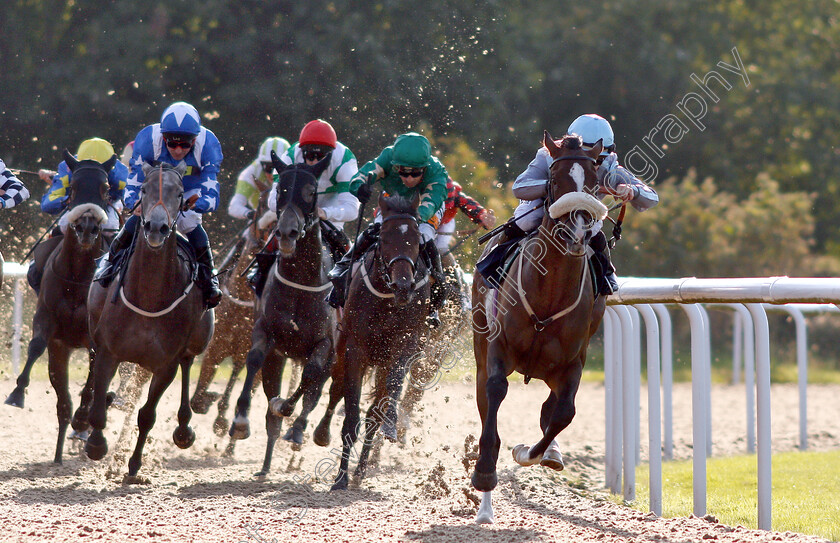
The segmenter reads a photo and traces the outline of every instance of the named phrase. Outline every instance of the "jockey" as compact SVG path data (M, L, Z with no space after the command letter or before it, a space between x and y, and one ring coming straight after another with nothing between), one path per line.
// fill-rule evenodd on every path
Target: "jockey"
M261 194L271 187L273 167L271 160L271 151L275 151L278 156L286 152L290 146L288 141L280 137L269 137L260 145L257 158L239 174L234 196L230 200L227 211L230 216L239 219L254 220Z
M160 122L143 128L135 138L125 199L126 207L133 210L139 201L141 187L145 178L142 168L146 163L163 162L176 166L184 162L187 168L183 179L184 191L184 207L177 219L177 228L189 241L195 251L198 268L196 283L203 291L205 304L210 308L215 307L221 299L218 280L213 274L213 261L208 237L201 224L202 214L214 211L219 204L219 185L217 178L223 158L220 143L213 132L202 126L198 112L191 104L177 101L165 109ZM127 221L112 243L108 255L102 262L94 280L101 280L106 287L110 278L110 264L118 252L128 247L132 242L139 218L139 212L135 212Z
M584 149L591 148L600 141L604 148L598 160L596 173L599 183L605 192L624 202L628 202L639 211L644 211L657 205L659 201L657 193L628 170L618 164L618 157L615 152L614 133L608 121L602 117L594 114L585 114L575 119L567 130L567 134L576 134L582 138ZM500 243L523 237L534 230L541 224L544 214L543 205L552 160L547 150L542 146L527 168L516 179L513 186L513 195L521 200L514 213L514 221L508 223L504 236ZM610 260L606 237L600 230L589 242L594 251L594 258L604 272L598 283L599 293L610 294L618 289L614 268Z
M420 252L425 256L433 280L430 321L433 326L440 323L437 312L445 300L444 280L440 256L434 240L437 228L443 216L448 174L444 166L437 158L432 156L430 143L424 136L412 132L398 136L393 145L385 148L377 158L364 165L353 178L350 184L350 190L363 204L370 198L373 184L379 180L385 193L411 198L419 193L420 203L418 210L419 228L422 237ZM346 253L329 274L334 286L327 301L334 307L343 306L346 295L344 291L347 273L353 264L353 256L360 257L377 241L382 217L378 214L373 222L359 236L353 249Z
M46 170L40 170L39 175L43 179L51 181L51 185L40 201L41 210L51 215L59 215L64 211L68 202L71 172L66 162L62 160L57 167L57 173ZM117 162L108 173L109 188L108 207L104 210L108 218L102 229L107 232L116 232L119 228L119 212L123 209L122 200L127 182L128 170L124 164ZM27 279L31 287L38 293L43 272L43 265L66 231L69 220L67 214L62 214L57 226L50 235L50 239L40 244L38 249L33 252L33 258L27 274ZM81 143L75 156L79 160L94 160L102 164L114 156L113 146L106 140L99 138L90 138ZM108 233L107 240L113 235ZM53 174L50 179L49 174Z
M318 179L318 216L321 221L321 236L335 261L346 251L348 240L343 231L345 221L356 219L360 202L350 191L350 181L358 170L357 160L349 148L337 140L336 132L329 123L320 119L309 121L302 129L298 141L284 153L276 153L282 162L287 165L298 164L314 165L329 155L329 164ZM256 292L261 293L266 274L276 256L271 251L256 255L256 270L249 279ZM272 212L276 212L277 188L279 177L275 176L271 192L268 199L268 207Z
M7 168L4 162L0 158L0 208L11 208L21 203L29 197L29 192L19 179Z
M444 208L444 214L440 225L437 230L435 241L438 251L443 255L447 255L455 228L455 223L454 219L459 209L473 222L488 230L494 227L496 220L495 215L492 210L485 208L464 192L461 186L450 177L447 178L447 196Z

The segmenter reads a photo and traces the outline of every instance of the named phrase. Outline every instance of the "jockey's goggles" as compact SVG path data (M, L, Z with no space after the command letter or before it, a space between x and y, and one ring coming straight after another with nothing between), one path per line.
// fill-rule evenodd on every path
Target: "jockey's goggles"
M181 148L186 149L190 149L193 147L195 139L187 139L187 140L169 137L165 137L164 140L168 148L173 149Z
M420 177L424 174L425 168L406 168L398 167L397 170L397 174L401 177L406 177L413 178Z
M304 159L308 161L319 161L325 158L332 149L328 147L324 146L314 145L308 145L301 148L302 154Z

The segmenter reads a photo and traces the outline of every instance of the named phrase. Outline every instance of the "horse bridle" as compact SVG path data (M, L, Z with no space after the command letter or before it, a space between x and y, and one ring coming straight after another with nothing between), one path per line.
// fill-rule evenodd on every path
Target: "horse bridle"
M549 207L556 201L553 194L552 175L551 169L556 162L567 160L575 160L573 161L584 160L597 164L597 160L587 155L571 155L558 157L553 159L549 167L549 175L546 181L546 191L547 197L543 200L544 214L549 217ZM561 228L560 235L562 239L568 243L574 243L574 240L569 239L564 235L566 231L565 228ZM571 256L576 256L580 257L585 255L585 251L581 253L567 253ZM561 225L557 219L552 219L555 225ZM583 187L583 192L589 192L589 188Z
M393 289L393 284L390 277L390 271L392 266L396 263L402 261L408 262L411 267L412 273L415 283L417 282L417 261L412 259L406 255L402 254L396 256L386 263L383 259L381 251L381 239L377 249L376 255L377 259L381 265L380 267L382 278L385 283L389 288ZM407 213L399 213L383 218L382 223L392 220L410 220L418 224L418 220L415 215Z
M277 206L278 213L277 224L279 226L281 217L291 207L299 223L303 224L300 235L298 239L303 239L306 234L313 225L317 217L315 212L317 208L317 178L313 173L301 168L294 167L283 171L279 177L282 178L288 172L303 172L315 181L316 190L314 196L311 210L304 212L302 221L297 209L297 206L290 206L291 202L291 196L281 212L279 206ZM279 201L281 194L289 193L293 194L298 185L297 178L294 182L291 187L283 186L278 178L278 183L277 200Z
M163 169L163 164L161 164L158 169L159 177L159 200L153 205L149 211L150 212L160 205L164 210L167 216L169 229L166 238L175 230L175 224L184 204L184 193L182 192L180 197L180 201L177 208L179 210L173 218L163 201L163 183L162 179ZM146 222L145 212L140 214L141 226L145 226ZM183 183L181 174L173 169L172 171L177 175L179 180Z

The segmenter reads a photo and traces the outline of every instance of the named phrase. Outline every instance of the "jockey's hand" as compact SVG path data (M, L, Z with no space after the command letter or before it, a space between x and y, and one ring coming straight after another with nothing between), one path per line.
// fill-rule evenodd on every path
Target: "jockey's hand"
M366 182L358 187L356 196L361 203L364 204L369 200L372 194L372 187L370 183Z
M618 166L618 159L617 154L613 152L608 155L597 168L596 172L596 176L600 185L605 186L610 186L611 174L613 174Z
M633 200L637 194L633 186L629 184L621 183L616 186L616 187L609 189L609 194L613 195L616 198L624 202L627 202Z
M195 204L199 197L199 194L195 194L191 196L183 203L182 208L182 210L189 210L193 208L194 208Z
M321 219L325 220L327 219L327 215L325 211L321 208L317 208L317 214L320 220Z
M38 175L44 182L48 184L52 182L54 176L57 175L57 172L45 169L38 169Z
M246 213L246 220L253 221L253 220L255 216L255 210L251 209Z
M486 209L482 211L478 218L481 226L487 230L491 229L495 226L496 222L496 218L492 209Z

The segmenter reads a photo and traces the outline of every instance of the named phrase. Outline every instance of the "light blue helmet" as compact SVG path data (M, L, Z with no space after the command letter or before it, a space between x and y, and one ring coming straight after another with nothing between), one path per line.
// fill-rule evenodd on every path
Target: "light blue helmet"
M200 133L201 124L199 115L196 109L191 105L185 102L176 102L166 108L162 115L160 125L161 132L165 134L182 134L196 136Z
M572 122L567 131L567 134L576 134L582 138L584 145L589 146L593 146L601 139L603 147L602 155L607 155L615 149L614 134L609 122L601 116L594 114L586 114L580 116Z

